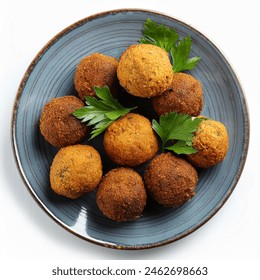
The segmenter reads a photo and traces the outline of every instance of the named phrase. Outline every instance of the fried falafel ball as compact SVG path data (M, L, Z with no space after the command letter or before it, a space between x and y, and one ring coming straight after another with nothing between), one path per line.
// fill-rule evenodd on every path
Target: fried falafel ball
M126 49L124 53L120 57L118 66L117 70L117 74L120 84L126 91L135 96L146 98L151 98L149 97L160 95L169 88L173 75L172 66L169 59L167 52L160 47L148 44L140 44L136 45L132 45Z
M166 90L162 95L152 98L152 104L154 109L158 115L162 115L167 113L174 112L185 114L192 116L197 116L201 113L203 105L203 94L202 87L201 83L189 74L181 73L175 73L173 77L170 89Z
M117 120L108 127L104 135L104 147L107 154L112 161L121 166L131 166L129 167L137 166L145 162L150 159L155 155L158 150L158 142L154 132L151 126L151 122L145 117L138 114L133 113L129 113Z
M101 158L97 150L91 146L78 144L76 145L68 146L60 149L54 158L50 170L50 179L51 187L55 193L73 199L77 198L95 189L99 183L102 178L102 165Z
M129 221L135 220L141 216L145 207L146 203L146 192L143 181L140 175L135 171L133 169L121 167L110 170L102 179L99 185L96 197L97 204L102 213L109 218L118 222Z
M183 159L175 156L170 153L162 153L154 158L150 163L144 174L144 180L147 191L158 203L166 207L178 207L187 201L191 199L195 194L194 188L195 189L198 179L198 175L196 170L190 163Z
M207 168L211 167L224 160L228 151L229 146L229 142L228 133L226 128L224 124L218 121L210 119L204 118L204 120L200 123L196 132L192 140L192 146L198 151L194 154L187 155L188 160L195 166L203 168Z
M74 82L76 90L80 98L84 100L85 96L95 96L96 94L94 90L94 86L104 87L105 85L109 87L112 95L114 96L117 94L119 87L117 76L117 71L118 61L116 58L99 53L93 53L83 58L78 65L75 72L74 78Z
M89 129L72 115L72 112L84 106L84 103L78 98L74 96L63 96L61 97L54 98L45 105L41 114L40 121L40 132L44 137L47 142L54 146L58 147L62 147L79 143L85 139L89 132Z

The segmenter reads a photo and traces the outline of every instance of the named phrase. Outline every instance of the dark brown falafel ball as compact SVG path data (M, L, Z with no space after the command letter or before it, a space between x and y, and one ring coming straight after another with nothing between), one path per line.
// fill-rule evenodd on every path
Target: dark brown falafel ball
M50 179L51 187L56 194L62 195L66 197L74 199L79 197L95 189L99 183L102 177L102 164L100 156L96 149L91 146L87 145L82 145L78 144L76 145L68 146L60 149L54 158L51 166L50 173Z
M85 96L95 96L94 86L102 87L107 86L109 87L112 95L117 95L119 85L117 77L117 70L118 62L116 58L99 53L94 53L87 56L81 60L76 69L74 80L75 87L81 99L84 100Z
M88 134L89 130L85 125L75 118L72 114L75 110L80 108L84 106L84 103L78 98L74 96L61 96L63 97L54 98L44 106L40 119L40 130L46 141L52 145L58 147L62 147L79 143L85 139Z
M167 52L161 48L153 45L147 44L139 44L137 45L132 45L126 49L124 53L120 56L117 72L118 79L121 86L132 95L145 98L148 98L162 94L170 86L173 74L172 67Z
M203 97L202 99L203 94L202 87L200 82L190 75L183 73L175 73L173 77L170 89L166 90L161 96L154 97L152 100L153 107L156 112L160 115L167 114L165 113L175 112L185 114L192 116L197 116L201 113L203 105Z
M194 154L187 155L188 160L194 165L203 168L208 168L213 166L225 159L226 155L228 151L229 144L228 133L225 125L218 121L213 120L205 118L199 125L197 130L192 140L192 145L198 152Z
M146 203L146 191L141 176L135 171L129 168L124 168L120 168L112 169L103 177L99 185L96 197L97 205L104 215L113 220L120 222L127 221L131 221L135 219L140 217L145 207Z
M104 135L104 147L107 154L112 161L119 165L126 166L137 166L145 162L150 159L155 155L158 150L158 142L154 132L151 126L151 122L145 117L138 114L132 113L128 113L110 125L107 129Z
M169 207L178 207L190 199L195 194L194 190L196 186L198 180L198 176L197 172L193 166L188 162L181 158L175 156L170 153L164 153L155 157L150 163L144 174L144 180L147 190L156 201L164 206Z

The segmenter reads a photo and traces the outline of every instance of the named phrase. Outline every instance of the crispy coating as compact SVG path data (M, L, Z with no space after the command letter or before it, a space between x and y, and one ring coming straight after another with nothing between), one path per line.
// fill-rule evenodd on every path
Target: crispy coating
M195 188L198 180L198 176L197 172L193 166L188 162L181 158L175 156L170 153L164 153L155 157L151 162L145 172L144 176L144 180L147 190L156 201L166 207L178 207L195 195Z
M46 141L47 141L52 145L58 147L62 147L79 143L88 135L89 129L72 115L72 112L84 106L84 103L78 98L74 96L61 96L63 97L54 98L44 106L40 119L40 130Z
M83 101L85 96L95 96L94 86L102 87L106 85L108 86L110 90L112 95L116 95L118 91L119 85L117 77L117 71L118 61L116 58L99 53L94 53L87 56L81 60L76 69L74 77L74 84L79 96Z
M120 222L127 221L131 221L141 216L146 204L146 192L143 181L140 175L135 171L129 168L125 168L121 167L121 168L112 169L103 177L99 185L96 197L97 205L104 215L113 220Z
M224 160L228 151L229 144L228 133L225 126L220 122L210 119L204 119L199 125L197 130L193 138L192 143L193 147L198 151L197 153L188 155L187 157L192 164L199 167L204 168L208 168L213 166L223 160Z
M74 199L79 197L95 189L99 183L102 177L102 164L100 156L96 149L91 146L87 145L82 145L78 144L76 145L68 146L60 149L54 158L50 170L50 179L51 187L56 194L62 195L66 197Z
M169 59L167 52L161 48L153 45L147 44L140 44L136 45L132 45L126 49L124 53L120 56L117 72L118 79L121 86L132 95L145 98L159 95L166 91L170 85L173 75L172 66Z
M104 135L104 147L107 154L110 158L113 161L117 164L123 166L137 166L145 162L150 159L155 155L158 150L158 142L154 132L151 126L151 122L146 118L138 114L133 113L129 113L116 121L108 127Z
M170 89L166 90L161 96L154 97L152 100L153 107L156 112L160 115L162 115L170 112L174 112L186 114L193 116L197 116L201 113L203 105L203 97L202 99L203 93L201 83L189 74L181 73L175 73L173 77Z

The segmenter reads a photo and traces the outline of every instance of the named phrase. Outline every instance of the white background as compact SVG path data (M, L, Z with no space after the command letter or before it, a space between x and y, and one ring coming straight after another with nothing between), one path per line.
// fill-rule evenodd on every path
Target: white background
M79 0L49 1L51 0L30 1L0 0L0 40L0 72L1 83L0 102L0 198L0 267L3 262L9 267L15 268L27 261L34 260L37 267L37 262L51 261L55 266L64 261L122 260L183 260L190 264L193 260L202 260L231 262L239 267L241 263L254 260L260 263L260 209L259 160L260 135L259 131L260 109L260 73L259 69L260 63L260 1L247 0L243 1L222 0L177 0L141 0L123 1L101 0L97 1ZM249 108L251 133L249 150L245 168L234 192L220 211L207 223L197 231L181 240L163 247L139 251L122 251L104 248L87 242L78 238L57 225L36 203L25 186L16 168L11 142L11 120L13 104L19 84L28 66L40 49L55 35L69 25L83 18L99 12L119 8L141 8L159 11L188 23L203 33L219 47L233 67L243 87Z

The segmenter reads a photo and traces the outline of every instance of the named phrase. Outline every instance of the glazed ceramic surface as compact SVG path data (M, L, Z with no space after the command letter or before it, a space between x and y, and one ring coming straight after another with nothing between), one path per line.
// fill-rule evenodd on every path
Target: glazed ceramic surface
M246 104L243 92L234 72L225 58L215 45L198 31L186 24L171 17L154 12L142 10L117 10L103 13L86 18L68 27L52 39L38 54L28 68L20 85L16 99L13 114L12 132L14 152L18 167L25 183L36 200L51 217L67 230L84 239L100 245L116 248L131 249L141 249L160 246L179 239L191 233L205 223L221 208L232 192L238 181L246 159L249 137L249 122ZM82 58L94 52L98 52L119 58L122 52L131 44L137 44L142 35L143 25L147 18L175 29L182 37L190 35L193 41L191 56L200 56L201 60L195 69L189 72L197 79L201 81L204 93L204 106L202 114L226 124L229 135L230 147L226 159L221 163L212 168L199 171L199 180L196 190L196 195L188 202L176 209L170 208L164 208L149 200L147 206L142 217L133 222L125 223L116 223L104 217L97 207L94 192L73 201L57 195L51 190L49 180L49 171L52 160L58 150L44 140L39 130L39 119L44 105L54 97L72 94L76 95L73 80L76 66ZM104 172L115 166L106 158L102 146L102 136L88 143L99 149L103 158ZM140 107L139 112L149 117L153 117L148 104L144 103ZM127 96L121 100L125 104L133 102ZM144 167L140 167L138 171L143 172Z

